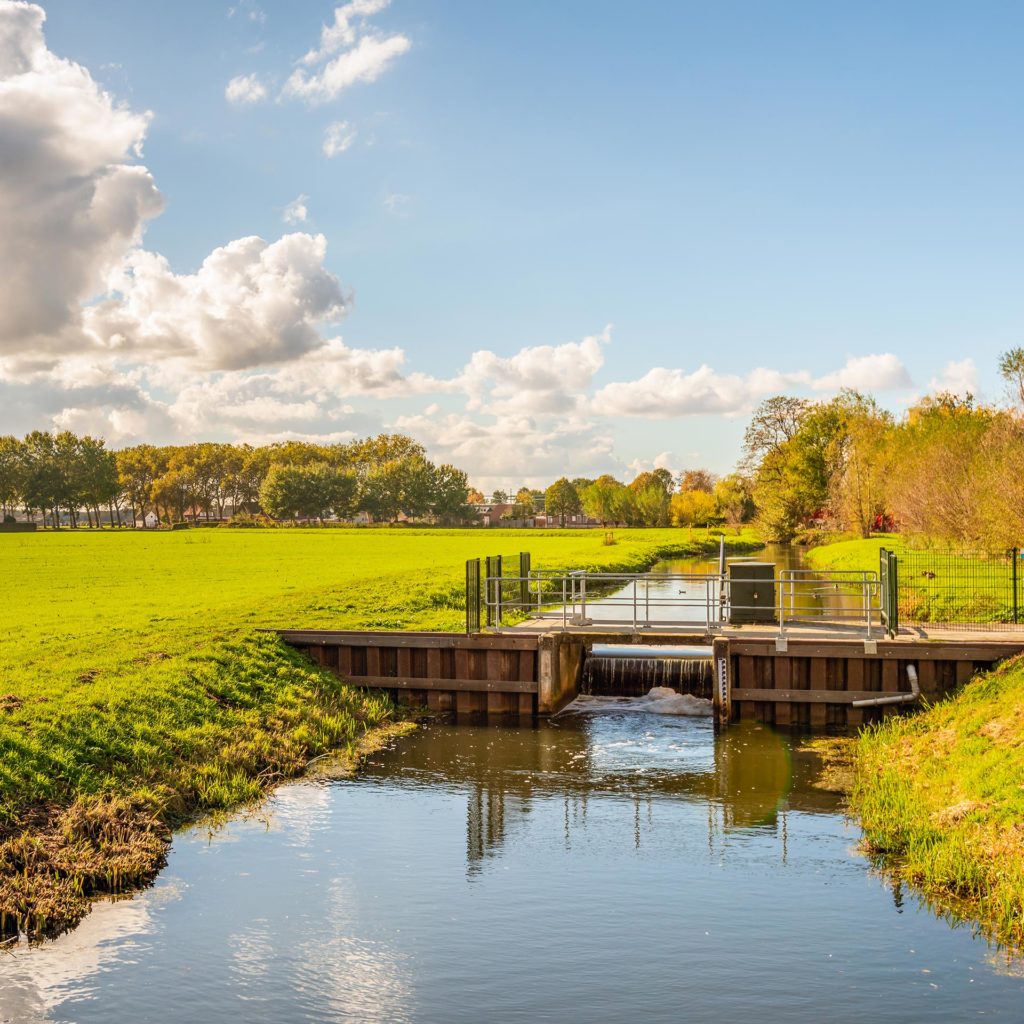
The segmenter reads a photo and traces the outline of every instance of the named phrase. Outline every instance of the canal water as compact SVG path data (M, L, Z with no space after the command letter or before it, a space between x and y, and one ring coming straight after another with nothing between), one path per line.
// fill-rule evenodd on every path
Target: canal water
M649 713L641 703L590 702L585 711L528 727L429 725L373 758L355 781L298 783L280 788L258 813L236 818L219 830L195 829L175 837L168 866L151 889L129 900L99 904L78 930L48 945L0 953L0 1020L122 1024L190 1022L557 1022L906 1022L1021 1021L1024 1010L1024 975L965 927L955 927L874 872L857 852L858 832L841 814L838 796L818 786L819 763L799 742L749 723L716 735L709 719Z

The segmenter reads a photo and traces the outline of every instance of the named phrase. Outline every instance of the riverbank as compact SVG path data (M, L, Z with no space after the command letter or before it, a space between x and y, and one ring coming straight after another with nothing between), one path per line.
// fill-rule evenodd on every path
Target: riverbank
M8 578L0 626L0 929L50 935L74 924L88 909L89 897L144 885L160 869L172 829L194 817L256 800L274 783L302 772L311 759L332 751L357 759L362 745L396 724L397 711L385 698L351 689L257 628L266 626L458 630L464 627L463 570L465 558L529 548L536 566L639 571L661 557L699 555L717 551L717 533L666 529L614 531L615 544L606 545L604 531L332 530L287 531L71 532L4 536L2 543ZM757 550L760 540L749 531L726 537L732 552Z
M860 734L852 744L853 778L851 809L860 820L866 850L957 918L976 922L989 938L1018 949L1024 946L1024 682L1024 659L1015 659L966 684L956 696L917 713L890 718ZM879 547L905 554L906 545L901 537L880 535L867 539L847 540L811 549L806 558L814 569L877 569ZM980 609L996 621L1006 616L980 578L971 591L910 603L918 620L970 618Z
M881 858L902 877L962 919L976 920L986 935L1018 950L1024 947L1024 658L1017 658L966 684L957 696L910 717L893 717L859 735L854 748L855 771L851 807L861 821L866 851Z

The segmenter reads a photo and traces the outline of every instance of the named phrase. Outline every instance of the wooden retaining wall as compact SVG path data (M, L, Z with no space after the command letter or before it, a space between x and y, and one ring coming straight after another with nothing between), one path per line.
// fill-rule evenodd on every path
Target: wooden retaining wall
M280 637L353 685L388 689L397 700L447 712L530 716L554 713L576 696L582 661L582 643L570 634L517 635L501 634L462 635L449 633L323 630L278 630Z
M971 676L1024 649L1024 640L988 641L939 641L917 640L877 641L871 653L861 641L790 638L787 650L778 652L773 638L711 637L663 633L642 635L643 644L713 643L714 699L718 724L744 720L815 729L859 726L913 704L855 708L852 701L911 691L907 665L916 667L922 696L933 701L951 693ZM387 689L398 700L445 713L529 716L555 714L578 694L585 654L594 643L630 643L632 634L570 632L466 635L447 633L292 629L276 631L282 638L353 685Z
M899 710L901 705L853 708L852 701L912 691L906 667L912 665L917 670L922 697L932 701L950 694L976 672L989 669L1001 659L1024 651L1024 641L877 641L875 653L866 653L863 643L823 640L790 640L786 652L777 651L773 640L747 640L732 638L715 641L716 669L726 668L726 685L715 694L719 722L751 720L779 726L803 726L812 728L859 726Z

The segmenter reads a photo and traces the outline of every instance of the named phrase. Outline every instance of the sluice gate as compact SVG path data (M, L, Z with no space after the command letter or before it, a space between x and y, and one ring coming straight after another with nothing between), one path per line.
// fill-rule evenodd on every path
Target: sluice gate
M811 729L855 727L912 706L914 676L922 699L937 700L952 693L973 675L1024 649L1024 639L962 639L943 641L902 638L868 645L851 640L790 638L782 651L773 637L724 637L671 633L643 633L643 645L631 645L636 634L563 631L539 634L462 634L327 630L279 630L281 637L351 684L388 690L397 700L459 715L515 716L528 719L557 713L587 687L636 687L631 693L618 690L616 695L638 695L659 684L702 697L699 687L709 683L718 725L744 720ZM671 657L672 648L711 648L711 657ZM625 657L607 654L607 646L634 649ZM631 660L641 677L626 683ZM882 700L904 694L906 704ZM645 673L666 673L658 682ZM617 658L621 666L607 664Z
M628 644L594 644L585 655L580 689L582 693L595 696L642 696L655 687L669 688L683 694L712 699L714 675L711 646L688 646Z

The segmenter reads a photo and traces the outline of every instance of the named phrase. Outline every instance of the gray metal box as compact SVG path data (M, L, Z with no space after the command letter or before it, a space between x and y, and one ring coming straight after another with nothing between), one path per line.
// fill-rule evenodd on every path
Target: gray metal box
M730 624L776 623L775 563L745 561L737 561L728 563Z

